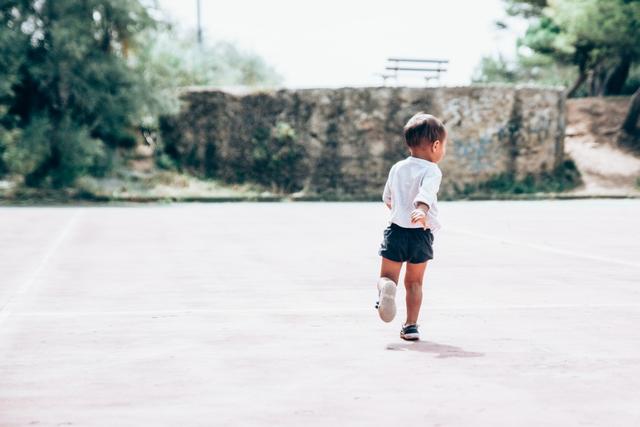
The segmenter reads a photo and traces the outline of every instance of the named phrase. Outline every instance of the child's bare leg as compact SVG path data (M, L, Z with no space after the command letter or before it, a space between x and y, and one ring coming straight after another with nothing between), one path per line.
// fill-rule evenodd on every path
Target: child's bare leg
M405 278L407 316L405 324L410 325L416 324L417 322L422 300L422 283L427 263L427 262L417 264L407 263Z
M402 262L396 262L383 257L382 258L382 263L381 267L380 278L385 277L393 281L397 285L399 278L400 273L402 266Z
M402 263L389 260L383 257L382 259L381 276L377 285L379 295L379 299L376 305L380 318L385 322L390 322L395 318L396 312L395 296L397 288L397 283L402 265Z

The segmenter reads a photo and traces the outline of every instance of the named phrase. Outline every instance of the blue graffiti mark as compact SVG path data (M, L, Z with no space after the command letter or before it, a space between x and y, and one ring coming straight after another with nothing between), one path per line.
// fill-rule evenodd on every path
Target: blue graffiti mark
M468 166L471 172L482 172L494 170L496 166L496 150L491 147L496 143L491 138L483 136L476 140L471 140L467 141L461 140L457 140L452 144L453 146L454 156L465 159Z

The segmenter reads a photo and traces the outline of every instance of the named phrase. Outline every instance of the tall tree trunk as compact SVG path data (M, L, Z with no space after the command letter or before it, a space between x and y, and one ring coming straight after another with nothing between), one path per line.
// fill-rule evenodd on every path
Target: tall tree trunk
M577 91L582 85L585 81L587 77L587 75L586 71L580 69L580 73L578 77L572 86L568 89L566 93L566 97L569 98L573 97Z
M618 135L617 141L620 146L625 146L634 151L640 152L640 130L637 125L640 114L640 88L638 88L632 97L630 103L627 113Z
M622 130L623 130L630 135L637 135L639 132L637 125L640 114L640 88L638 88L632 97L630 103L626 116L622 125Z
M617 65L607 73L604 85L604 95L618 95L620 94L629 74L630 68L632 62L629 55L623 55Z
M589 86L590 90L589 92L589 96L604 96L604 83L607 75L607 71L602 65L598 65L591 70L589 74Z

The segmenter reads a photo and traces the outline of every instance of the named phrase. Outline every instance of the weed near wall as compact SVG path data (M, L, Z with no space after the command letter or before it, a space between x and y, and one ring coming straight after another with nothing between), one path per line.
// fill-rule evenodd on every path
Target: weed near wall
M577 187L581 182L580 174L574 162L570 159L565 159L560 166L551 172L546 172L536 175L530 174L521 179L516 179L513 174L506 173L498 175L485 182L464 185L453 198L466 197L482 197L490 198L494 195L522 195L540 193L557 193L570 190Z

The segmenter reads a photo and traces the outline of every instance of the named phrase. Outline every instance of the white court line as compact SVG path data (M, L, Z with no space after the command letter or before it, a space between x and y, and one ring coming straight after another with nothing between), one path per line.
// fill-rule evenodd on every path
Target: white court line
M312 308L303 308L291 309L274 307L276 308L244 309L196 309L170 310L92 311L55 312L51 311L19 312L12 315L16 317L68 317L91 316L155 316L172 315L243 314L247 315L258 314L273 314L278 315L297 314L328 315L372 312L376 310L361 307L355 308L346 307L342 309ZM622 308L635 309L640 309L640 304L537 304L519 305L468 306L455 306L423 307L425 311L447 311L522 310L555 309L618 309Z
M82 209L78 209L72 215L56 238L46 250L45 254L33 271L19 287L15 293L9 298L7 302L0 310L0 325L11 315L20 298L29 292L40 273L44 270L53 254L56 252L68 235L83 211Z
M521 246L545 252L553 253L591 260L594 261L609 263L631 267L640 268L640 263L612 258L586 254L578 252L557 248L546 245L533 244L494 236L455 228L447 228L448 231L459 234L485 239L516 246Z

